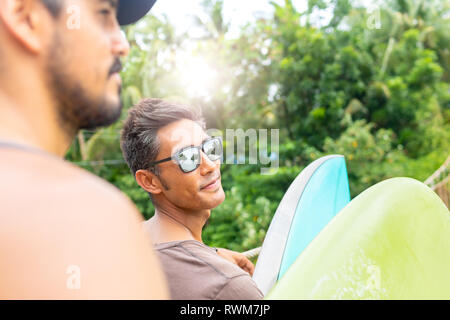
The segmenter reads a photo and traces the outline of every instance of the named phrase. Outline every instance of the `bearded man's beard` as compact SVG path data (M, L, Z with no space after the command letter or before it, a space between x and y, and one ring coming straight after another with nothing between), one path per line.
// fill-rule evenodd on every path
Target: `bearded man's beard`
M61 40L56 31L49 53L47 67L48 84L50 88L53 98L56 100L58 120L62 129L71 137L80 129L87 129L91 130L100 127L110 125L119 119L122 108L121 98L117 100L120 102L108 102L105 94L97 97L89 93L89 88L84 88L82 79L75 79L70 73L69 75L67 65L75 63L64 58L67 53ZM118 93L120 97L121 88L119 86ZM116 60L115 66L118 64Z

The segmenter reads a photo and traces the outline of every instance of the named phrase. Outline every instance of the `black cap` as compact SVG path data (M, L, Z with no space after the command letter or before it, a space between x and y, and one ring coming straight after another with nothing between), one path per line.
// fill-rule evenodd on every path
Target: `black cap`
M133 23L137 21L147 14L150 10L156 1L157 0L120 0L117 13L117 18L120 25L125 25Z

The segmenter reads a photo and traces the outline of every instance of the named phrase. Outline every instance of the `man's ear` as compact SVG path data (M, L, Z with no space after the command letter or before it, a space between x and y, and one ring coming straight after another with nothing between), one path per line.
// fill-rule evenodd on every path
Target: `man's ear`
M48 41L48 29L53 18L45 7L40 1L34 0L2 0L0 3L0 24L9 32L10 36L26 49L33 53L39 53L44 46L44 42Z
M145 170L138 170L135 175L135 177L137 182L143 189L152 194L158 194L162 192L161 185L161 183L158 177L152 172Z

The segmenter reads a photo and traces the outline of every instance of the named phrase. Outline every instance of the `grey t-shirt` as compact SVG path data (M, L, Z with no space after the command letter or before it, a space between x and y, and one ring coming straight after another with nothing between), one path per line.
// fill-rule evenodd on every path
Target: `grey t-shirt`
M159 256L169 284L171 298L177 300L253 300L262 299L263 295L249 275L236 265L219 256L213 248L209 247L202 243L195 240L185 240L157 244L154 246Z

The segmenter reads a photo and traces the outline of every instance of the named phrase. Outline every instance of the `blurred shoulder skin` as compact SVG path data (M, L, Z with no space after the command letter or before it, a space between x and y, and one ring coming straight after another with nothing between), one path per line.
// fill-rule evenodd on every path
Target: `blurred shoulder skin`
M131 201L114 186L90 173L56 157L31 154L18 151L2 151L0 158L0 184L2 209L0 215L0 298L7 299L167 299L168 295L165 278L151 245L151 241L142 228L143 218Z

